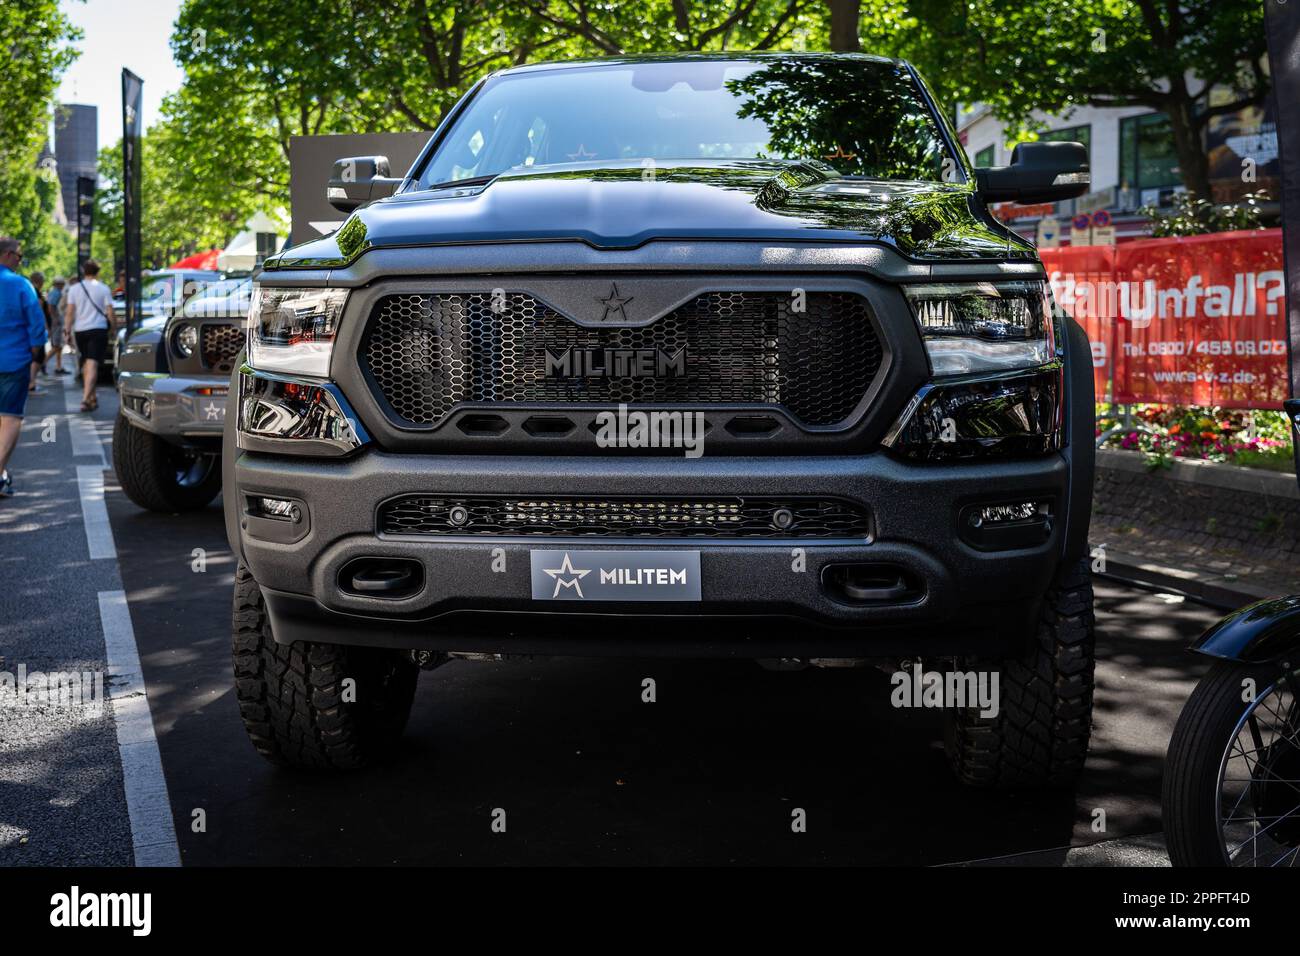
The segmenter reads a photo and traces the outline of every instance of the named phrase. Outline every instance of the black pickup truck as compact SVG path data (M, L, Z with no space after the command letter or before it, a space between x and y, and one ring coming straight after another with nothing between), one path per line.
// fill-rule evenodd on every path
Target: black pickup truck
M227 532L239 560L233 618L234 664L242 717L258 751L281 764L346 768L369 761L403 730L420 666L485 655L735 656L795 665L876 663L945 691L991 675L994 701L936 696L949 713L948 752L957 776L975 786L1069 785L1087 754L1093 691L1092 595L1086 549L1093 470L1093 390L1089 345L1079 326L1056 310L1036 250L989 215L991 201L1050 202L1088 190L1087 151L1073 143L1021 143L1008 167L972 169L923 81L907 63L862 55L785 54L632 58L520 67L487 77L450 112L406 176L392 177L383 156L339 160L328 198L349 216L337 232L267 259L256 281L246 354L233 377L223 459Z

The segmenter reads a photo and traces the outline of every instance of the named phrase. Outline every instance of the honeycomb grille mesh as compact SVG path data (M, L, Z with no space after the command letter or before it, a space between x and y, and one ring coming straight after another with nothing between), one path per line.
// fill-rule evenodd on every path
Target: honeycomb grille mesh
M794 537L839 538L867 537L870 528L867 512L845 500L823 499L726 497L722 498L660 498L626 499L491 497L408 495L387 501L378 511L379 532L396 535L459 535L584 536L759 538Z
M244 344L244 330L237 324L207 323L201 327L200 349L204 365L211 368L230 367Z
M511 293L495 302L489 292L386 295L375 305L361 347L360 359L401 424L426 426L438 423L459 403L764 404L781 406L806 426L834 426L849 417L868 390L882 363L882 348L869 319L867 302L855 293L805 292L803 311L794 311L795 297L786 292L736 291L705 293L643 328L586 328L576 324L527 293ZM673 376L547 377L546 350L643 349L686 352L686 374Z

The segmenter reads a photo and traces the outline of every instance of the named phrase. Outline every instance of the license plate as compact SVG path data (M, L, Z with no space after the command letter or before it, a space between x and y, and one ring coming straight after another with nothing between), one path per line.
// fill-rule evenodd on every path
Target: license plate
M649 601L701 601L700 555L698 551L659 550L645 551L615 550L571 550L534 550L530 552L532 596L533 600L642 602Z

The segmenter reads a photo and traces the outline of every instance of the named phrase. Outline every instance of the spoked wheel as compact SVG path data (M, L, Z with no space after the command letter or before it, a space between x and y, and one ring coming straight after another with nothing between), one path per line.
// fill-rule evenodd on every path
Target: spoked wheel
M1230 744L1223 756L1219 777L1219 823L1226 860L1232 866L1277 866L1296 867L1300 852L1300 701L1296 693L1295 673L1265 689L1239 721Z
M1300 672L1221 663L1211 670L1188 701L1171 741L1164 785L1165 830L1172 862L1176 865L1300 868Z

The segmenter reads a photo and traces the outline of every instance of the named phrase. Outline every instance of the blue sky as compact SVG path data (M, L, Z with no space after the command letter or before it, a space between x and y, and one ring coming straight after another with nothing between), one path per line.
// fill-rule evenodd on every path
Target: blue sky
M77 45L81 55L65 74L58 96L58 102L91 104L98 107L98 130L100 147L111 145L121 136L121 104L120 71L125 66L144 80L144 122L147 127L157 119L162 98L180 87L183 75L172 58L169 42L172 26L181 6L181 0L60 0L63 11L86 34Z

